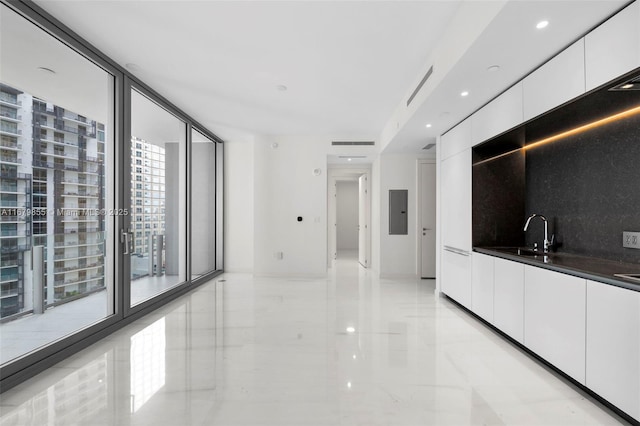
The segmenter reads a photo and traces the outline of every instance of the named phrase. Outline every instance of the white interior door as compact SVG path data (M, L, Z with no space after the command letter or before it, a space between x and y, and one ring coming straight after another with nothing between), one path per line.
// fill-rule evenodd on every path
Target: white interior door
M370 252L370 209L368 183L368 178L367 174L364 174L359 177L359 219L358 234L359 242L358 246L359 256L359 263L366 268L369 266Z
M436 164L432 163L420 163L419 167L420 179L420 216L421 248L421 278L435 278L436 274L436 174Z
M337 182L335 178L331 178L329 181L328 192L328 233L328 267L331 267L333 262L337 257Z

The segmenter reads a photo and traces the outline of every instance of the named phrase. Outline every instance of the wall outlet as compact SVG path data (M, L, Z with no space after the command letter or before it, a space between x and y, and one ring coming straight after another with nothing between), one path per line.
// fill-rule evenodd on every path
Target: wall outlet
M640 232L634 232L624 231L623 234L623 247L625 248L629 248L640 249Z

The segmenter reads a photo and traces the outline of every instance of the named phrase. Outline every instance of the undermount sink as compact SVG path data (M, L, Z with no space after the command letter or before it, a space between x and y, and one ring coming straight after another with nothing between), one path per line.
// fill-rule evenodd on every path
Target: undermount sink
M520 255L532 256L543 255L549 255L549 253L544 253L544 252L528 248L517 248L517 254Z
M546 253L540 250L534 250L533 248L523 247L509 247L507 248L499 248L498 250L507 252L518 255L527 256L550 256L554 254L549 252Z

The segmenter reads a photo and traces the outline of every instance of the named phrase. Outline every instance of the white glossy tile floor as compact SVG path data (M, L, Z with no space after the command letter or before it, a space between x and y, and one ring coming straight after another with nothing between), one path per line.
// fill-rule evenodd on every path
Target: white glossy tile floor
M1 395L1 425L441 425L496 424L538 425L621 424L616 417L449 302L434 295L434 281L409 279L388 280L374 278L354 261L339 259L327 279L255 278L249 275L225 274Z

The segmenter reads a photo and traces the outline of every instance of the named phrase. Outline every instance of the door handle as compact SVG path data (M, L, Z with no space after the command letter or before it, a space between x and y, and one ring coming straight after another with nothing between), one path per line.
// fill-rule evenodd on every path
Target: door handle
M121 230L121 235L120 242L124 244L125 246L124 253L122 254L131 254L133 250L132 249L132 243L131 245L132 239L132 232L129 230L123 230L125 229Z

